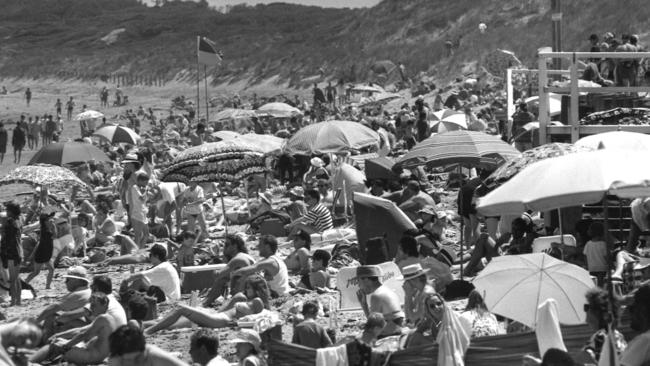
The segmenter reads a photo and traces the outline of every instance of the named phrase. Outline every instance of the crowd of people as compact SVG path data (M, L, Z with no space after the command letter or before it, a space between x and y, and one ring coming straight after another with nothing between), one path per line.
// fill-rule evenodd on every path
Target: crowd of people
M476 211L475 197L486 193L481 183L490 170L471 171L471 176L451 175L440 193L423 168L396 172L395 177L367 181L367 193L392 201L418 228L402 234L393 259L379 245L367 253L350 247L316 248L313 240L340 225L335 214L341 210L332 179L335 167L346 157L368 151L347 152L343 155L295 156L285 153L269 160L269 172L227 185L161 182L162 170L181 150L218 140L213 134L225 126L203 120L193 113L173 113L159 119L151 108L126 111L127 124L142 135L138 146L98 144L111 160L107 162L85 162L72 168L90 190L73 189L68 200L42 186L26 203L5 203L0 249L11 306L21 306L23 288L39 293L30 283L47 269L46 289L52 286L56 266L68 267L64 279L68 293L42 310L35 319L10 320L0 326L0 358L13 365L25 347L35 349L26 356L33 363L64 361L75 364L98 364L108 359L111 365L185 365L176 355L147 343L147 339L165 329L203 327L192 335L188 350L193 362L203 365L225 365L230 355L220 354L218 333L210 329L237 328L240 320L280 313L277 301L298 294L329 294L335 292L331 278L341 267L356 266L357 298L366 323L353 337L337 337L337 329L326 328L320 319L326 310L318 298L307 300L291 314L276 315L293 324L291 343L317 349L337 347L351 341L378 348L395 338L399 349L411 349L453 334L464 353L473 339L531 329L491 313L483 300L491 294L452 287L452 266L464 261L464 275L475 276L496 256L532 253L532 241L547 230L538 228L530 212L517 217L481 218ZM314 84L313 103L290 101L306 115L280 121L256 116L239 132L290 136L302 127L321 120L350 120L365 124L380 134L381 145L367 151L385 150L391 155L402 154L441 130L442 124L432 124L432 113L449 108L465 115L468 129L502 136L506 140L519 134L524 125L536 118L521 102L509 128L501 88L479 79L458 81L389 113L380 106L358 107L347 103L337 85L328 84L324 91ZM614 335L621 366L647 365L650 360L650 284L639 284L635 290L613 302L602 287L585 294L585 317L595 333L578 356L573 355L575 362L598 363L606 335ZM638 260L639 234L647 229L648 198L633 202L634 226L626 245L611 264L606 248L608 238L601 224L584 218L576 227L579 244L574 252L548 254L585 266L603 288L610 268L617 267L611 278L619 279L626 264ZM62 125L62 102L57 100L55 116L20 118L12 134L17 164L24 146L33 149L57 141ZM242 328L229 338L240 366L264 365L267 333ZM181 268L202 264L222 264L214 273L211 285L197 303L185 304L181 291ZM241 232L223 233L223 226L234 219L224 214L219 199L225 196L252 200ZM629 310L633 327L643 333L630 340L609 330L620 311L611 304ZM387 284L380 264L392 260L403 275L404 302ZM107 275L88 272L113 265L148 266L146 270L130 272L116 288ZM463 220L465 256L459 256L451 239L455 220ZM566 364L567 352L551 349L540 360L526 359L543 364ZM95 123L80 124L81 142L90 143ZM444 208L440 196L458 189L458 201ZM175 303L174 308L157 318L157 303ZM276 235L268 234L263 227L268 221L279 222ZM452 310L450 299L467 298L465 308ZM532 146L532 141L511 140L522 151ZM8 135L0 123L0 153ZM286 257L281 256L284 237L292 249ZM72 96L66 105L69 121L75 106ZM107 106L108 90L100 92L102 106ZM256 253L249 253L248 241L256 240ZM32 272L22 280L20 268L29 268ZM457 217L448 211L456 205Z

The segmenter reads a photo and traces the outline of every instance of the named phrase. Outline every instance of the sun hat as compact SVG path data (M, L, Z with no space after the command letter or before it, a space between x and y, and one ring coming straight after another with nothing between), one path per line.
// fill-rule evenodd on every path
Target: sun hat
M231 340L231 343L235 344L240 343L247 343L252 345L255 350L259 352L261 347L261 338L259 334L255 330L249 329L242 329L236 333L234 339Z
M300 198L304 198L304 190L302 186L296 186L291 189L290 188L289 194L296 197Z
M315 157L310 160L311 165L318 168L324 166L324 163L322 159L318 157Z
M84 281L88 283L90 282L87 277L87 269L81 266L74 266L69 268L66 274L61 277L66 278L71 278L80 280Z
M431 205L427 205L418 211L418 213L422 213L432 215L438 217L437 212L433 206Z
M404 278L404 281L416 278L429 272L429 269L423 269L421 265L422 264L417 263L415 264L414 264L403 267L401 271Z
M356 274L357 278L370 277L381 277L382 275L382 271L380 267L375 265L363 265L365 266L361 266L357 267Z
M122 160L122 164L133 163L140 163L136 154L128 153L130 154L126 154L125 158Z

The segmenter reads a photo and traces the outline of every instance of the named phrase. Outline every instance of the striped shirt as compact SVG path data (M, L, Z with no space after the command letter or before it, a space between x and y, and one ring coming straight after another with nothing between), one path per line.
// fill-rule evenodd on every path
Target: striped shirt
M324 231L333 228L333 223L330 211L324 206L320 203L318 203L310 208L305 216L306 224L313 226L317 231L322 233Z

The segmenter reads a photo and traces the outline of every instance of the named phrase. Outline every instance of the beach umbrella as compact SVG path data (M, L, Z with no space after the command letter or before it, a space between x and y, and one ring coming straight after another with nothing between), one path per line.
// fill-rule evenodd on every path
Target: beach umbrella
M92 110L87 110L77 115L74 119L76 121L95 119L105 117L103 116L105 115L100 112Z
M86 188L86 184L77 177L73 172L66 168L58 166L43 164L20 166L11 171L0 179L0 186L11 184L27 184L35 186L45 186L52 187L56 190L65 190L71 186L75 186L81 188Z
M273 117L282 118L289 118L302 115L302 113L300 110L285 103L279 102L275 102L271 103L268 103L262 106L257 109L257 115L268 115Z
M288 153L302 155L333 153L379 145L380 137L378 133L371 129L357 122L345 121L326 121L304 127L298 131L286 142L285 149Z
M650 167L647 163L650 159L650 152L623 150L598 150L570 154L537 162L525 168L511 179L483 197L479 199L477 210L485 216L498 216L502 214L520 214L526 210L545 211L567 207L571 207L600 202L606 194L616 195L622 198L630 198L650 196Z
M392 159L385 157L379 157L371 159L365 159L365 169L366 176L368 180L383 179L391 181L392 180L399 180L399 177L392 169L395 163Z
M619 149L642 150L650 150L650 136L642 133L622 131L612 131L583 137L577 141L574 145L588 147L592 149L597 149L601 148L608 149Z
M385 91L381 88L377 86L362 85L358 85L351 88L352 93L353 92L360 92L377 93L381 93Z
M390 258L394 258L397 251L397 246L404 232L408 230L415 229L415 225L403 211L396 206L394 202L367 194L354 192L354 212L358 242L365 246L365 244L369 239L377 237L385 236L389 244L388 253Z
M574 145L566 143L550 143L524 151L520 156L516 156L510 157L491 174L485 180L483 184L488 187L493 188L504 183L528 166L536 162L550 158L556 157L578 152L590 151L594 149Z
M104 152L92 144L76 142L60 142L47 145L40 149L30 160L28 165L43 164L57 165L60 166L65 164L76 163L91 161L106 162L110 160Z
M226 108L215 115L210 120L217 122L222 121L233 120L247 120L257 116L256 112L254 110L240 109L230 108Z
M221 181L238 182L252 175L265 173L266 169L263 150L257 146L251 145L243 141L230 140L211 143L207 143L181 151L163 171L161 180L167 182L187 182L191 181L202 182L217 182Z
M417 144L396 162L397 167L410 168L420 165L428 165L432 167L454 164L473 165L483 165L496 166L506 158L510 156L516 156L520 154L515 148L501 140L499 136L489 135L481 132L460 130L437 134L433 135Z
M136 145L140 137L135 131L127 127L117 124L115 125L109 125L103 126L93 133L93 136L97 136L105 139L113 144L120 143L125 143L133 145Z
M363 171L357 169L346 163L342 163L340 164L336 164L332 171L331 183L332 189L335 193L338 189L342 190L340 199L337 203L337 206L348 206L347 203L352 203L354 192L366 193L367 189L365 185L366 176Z
M562 107L561 99L562 95L553 93L548 93L548 110L550 116L555 116L560 115ZM524 101L527 105L530 111L539 111L539 96L534 96L525 99Z
M554 258L544 253L503 256L494 258L480 274L472 282L475 287L483 296L488 309L494 313L517 321L532 328L536 325L538 307L548 299L554 299L557 304L560 323L567 325L584 324L586 315L584 311L585 293L596 286L587 271L580 267Z
M459 112L454 110L446 109L442 109L444 110L437 111L430 114L430 127L436 132L440 133L458 130L468 130L467 119L465 113Z
M287 140L284 138L278 137L271 135L249 133L247 134L243 134L235 138L257 147L262 150L266 154L275 154L281 152L282 148Z

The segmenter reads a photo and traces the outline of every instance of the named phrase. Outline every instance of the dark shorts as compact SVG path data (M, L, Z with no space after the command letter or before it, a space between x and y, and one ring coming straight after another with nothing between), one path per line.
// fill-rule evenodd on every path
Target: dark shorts
M15 266L20 266L18 265L22 262L22 258L19 256L15 256L3 255L1 256L0 257L1 261L4 268L8 268L9 266L9 261L12 260L13 260L14 267Z

